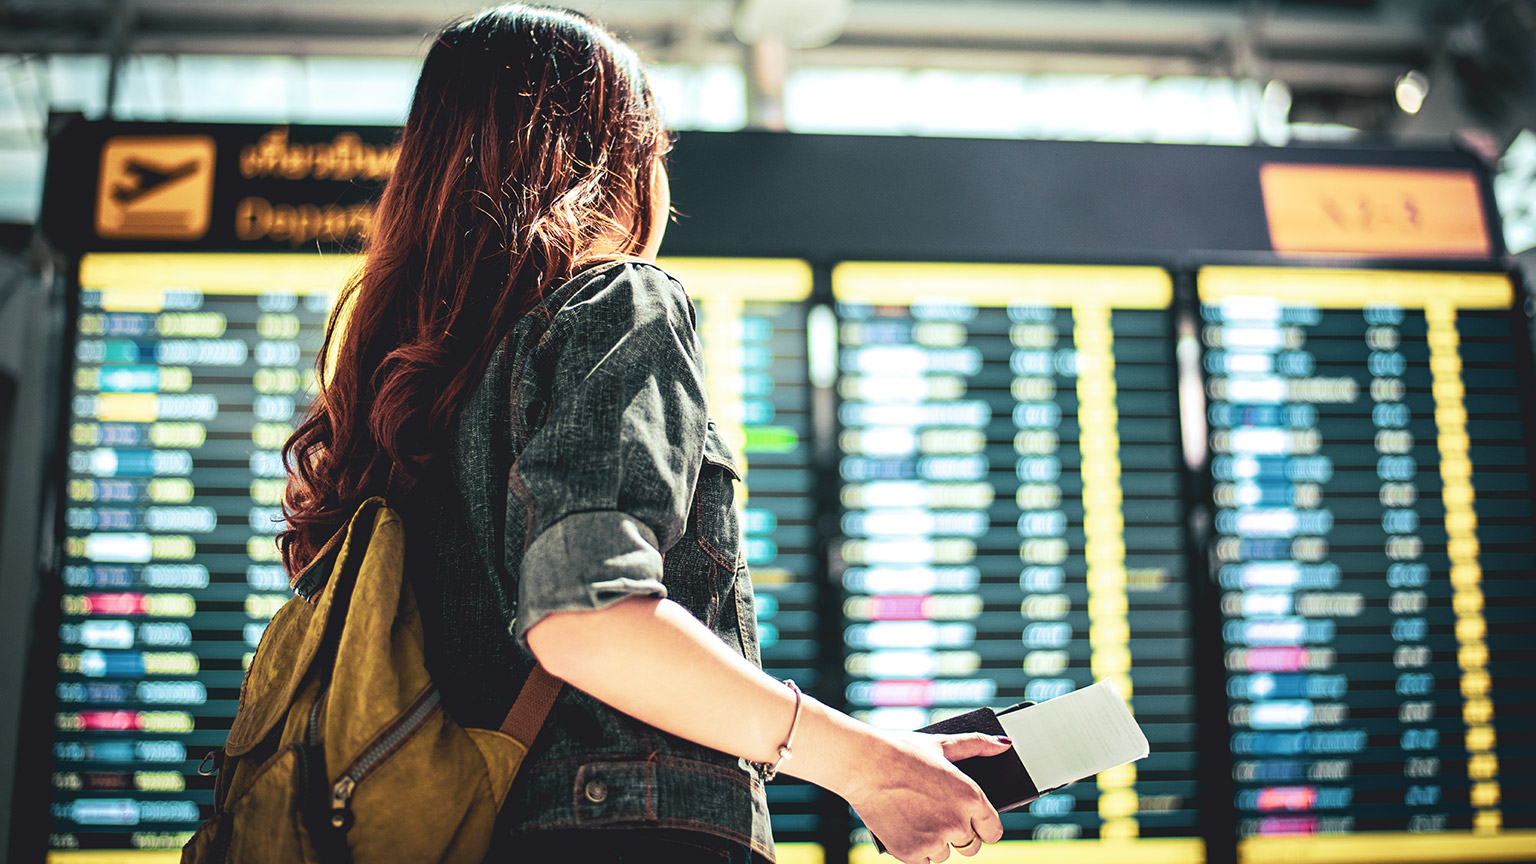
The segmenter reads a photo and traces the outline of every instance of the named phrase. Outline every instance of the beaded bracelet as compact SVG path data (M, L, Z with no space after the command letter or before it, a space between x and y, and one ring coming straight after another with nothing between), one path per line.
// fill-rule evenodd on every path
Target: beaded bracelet
M763 782L769 782L775 778L782 763L792 755L791 748L801 712L802 692L792 679L784 679L784 683L795 693L795 706L790 729L784 743L778 747L778 759L772 763L762 762L754 762L750 763L759 775Z

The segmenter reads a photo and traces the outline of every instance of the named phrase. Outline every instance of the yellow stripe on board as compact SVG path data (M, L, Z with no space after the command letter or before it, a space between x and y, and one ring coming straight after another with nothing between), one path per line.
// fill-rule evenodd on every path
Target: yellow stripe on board
M1239 843L1239 861L1243 864L1456 864L1469 861L1494 862L1529 860L1536 845L1536 831L1524 830L1479 837L1466 832L1426 834L1392 833L1364 833L1345 835L1247 838ZM987 864L1204 864L1203 842L1193 838L1139 838L1134 840L1008 841L985 847L974 857L950 859ZM50 851L47 864L170 864L180 860L180 850ZM783 843L777 846L777 864L822 864L826 857L820 845ZM873 845L863 844L852 848L849 864L887 864L895 859L877 853Z
M1093 680L1111 679L1128 706L1133 708L1128 616L1125 600L1127 587L1118 426L1111 309L1084 303L1073 307L1075 348L1077 352L1082 494L1084 513L1084 558L1087 564L1090 658ZM1098 811L1103 820L1099 837L1121 841L1139 836L1136 764L1130 763L1099 773L1095 779L1100 792Z
M1239 842L1238 859L1241 864L1382 864L1463 864L1467 862L1510 862L1531 860L1536 846L1536 830L1521 830L1492 835L1473 835L1470 831L1422 834L1390 832L1316 836L1277 836L1247 838Z
M335 293L354 275L365 256L352 254L259 253L90 253L81 257L80 281L83 288L108 292L120 305L105 307L113 311L159 311L165 291L181 288L247 296L278 291L300 294ZM813 273L808 263L795 259L775 259L663 257L657 263L680 280L693 297L729 295L743 300L796 301L810 296Z
M78 851L51 851L46 857L47 864L173 864L180 861L180 850L84 850ZM825 854L823 847L817 844L803 843L779 843L776 848L777 864L824 864Z
M1487 624L1483 614L1486 599L1482 590L1473 472L1465 423L1456 413L1465 413L1463 376L1455 309L1449 303L1435 303L1425 308L1436 419L1448 551L1456 624L1464 720L1466 725L1467 773L1473 782L1469 798L1474 808L1473 831L1480 835L1496 835L1502 827L1501 795L1493 724L1494 702L1489 690Z
M1403 308L1422 308L1433 303L1447 303L1457 308L1505 309L1512 305L1514 294L1509 277L1504 274L1408 271L1253 267L1204 267L1199 272L1198 289L1201 302L1216 303L1235 298L1254 297L1273 298L1283 303L1312 305L1319 308L1354 309L1376 304L1388 304Z
M835 266L832 276L834 297L843 301L898 305L924 301L966 302L978 306L1005 306L1015 303L1067 307L1082 303L1115 308L1166 308L1172 301L1172 280L1165 270L1154 267L949 263L849 262Z
M1006 841L984 847L973 857L968 858L952 853L949 862L974 862L978 864L1203 864L1205 857L1203 841L1195 838L1139 838L1124 840L1106 840ZM850 853L850 864L892 864L895 858L878 853L872 844L862 844L853 847Z
M826 855L823 848L820 844L804 843L781 843L776 845L776 864L824 864Z
M691 297L699 300L726 299L741 301L783 302L805 300L812 291L812 270L807 262L795 259L720 258L670 257L662 256L656 261L660 267L678 279Z
M154 309L110 305L107 298L131 303L134 297L162 297L164 292L185 289L224 294L253 295L280 292L296 294L336 294L363 262L363 256L342 254L329 255L288 253L92 253L81 256L80 279L82 288L105 292L103 307L109 311L158 311L159 302Z
M181 849L93 849L74 852L48 852L48 864L174 864L181 859Z

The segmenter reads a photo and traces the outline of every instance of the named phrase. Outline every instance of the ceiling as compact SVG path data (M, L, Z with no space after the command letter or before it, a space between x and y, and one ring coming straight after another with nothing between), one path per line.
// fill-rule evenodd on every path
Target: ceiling
M626 36L651 62L746 64L750 50L737 36L748 9L760 14L835 18L828 43L790 49L782 62L803 66L935 68L1016 72L1235 77L1285 82L1294 97L1293 117L1386 131L1404 118L1392 116L1391 94L1398 79L1412 68L1473 81L1476 89L1441 125L1466 125L1469 109L1485 123L1503 123L1502 113L1536 111L1536 0L565 0ZM40 55L90 53L119 58L139 54L236 54L314 56L420 56L428 36L448 20L482 5L453 0L0 0L0 54ZM1502 87L1515 90L1488 99L1486 91ZM1504 60L1490 64L1494 48Z
M1462 3L1454 0L1345 0L1334 2L1067 0L809 0L832 7L847 6L840 37L827 46L797 52L798 61L823 65L906 66L1179 75L1236 75L1283 78L1292 83L1380 87L1434 54L1440 21ZM208 53L401 56L422 52L425 34L480 4L435 0L0 0L0 53ZM568 0L569 5L594 15L635 43L649 59L665 62L707 62L738 59L743 48L733 32L734 0Z

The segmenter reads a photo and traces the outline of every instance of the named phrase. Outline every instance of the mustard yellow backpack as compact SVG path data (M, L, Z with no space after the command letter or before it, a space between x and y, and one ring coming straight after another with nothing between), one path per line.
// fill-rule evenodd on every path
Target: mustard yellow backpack
M400 517L379 496L366 500L311 566L331 570L322 588L309 600L295 596L269 622L242 686L238 710L224 747L204 761L218 771L213 816L201 825L183 849L182 862L315 862L481 862L490 846L497 814L518 770L559 691L560 682L536 666L499 731L462 728L446 715L424 662L423 630L413 593L404 575L404 533Z

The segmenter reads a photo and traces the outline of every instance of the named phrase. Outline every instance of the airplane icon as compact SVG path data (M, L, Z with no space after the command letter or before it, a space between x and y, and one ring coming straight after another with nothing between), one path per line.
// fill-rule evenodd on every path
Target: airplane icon
M131 184L119 183L114 186L112 193L113 200L125 205L130 204L146 195L156 191L167 184L196 172L198 168L198 160L194 159L168 169L164 169L134 158L129 158L124 166L123 172L124 178L135 181Z
M96 234L103 239L147 240L198 240L205 236L211 223L216 151L214 139L205 135L153 136L124 135L108 138L102 146L96 196Z

